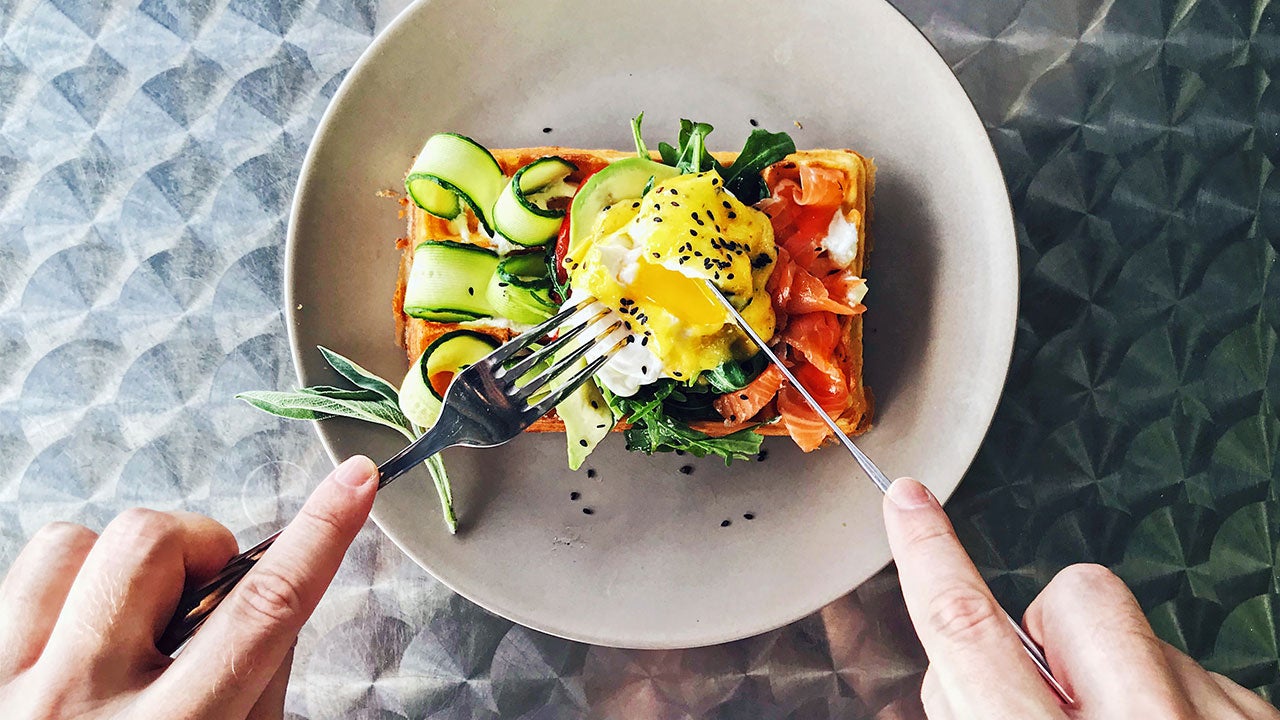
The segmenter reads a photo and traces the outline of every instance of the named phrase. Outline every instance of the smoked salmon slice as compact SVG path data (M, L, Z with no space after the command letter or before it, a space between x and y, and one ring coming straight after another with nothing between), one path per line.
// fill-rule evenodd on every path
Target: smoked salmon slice
M731 422L748 421L759 413L776 395L783 381L783 376L776 366L771 364L746 386L740 390L722 395L713 402L713 406L722 417Z

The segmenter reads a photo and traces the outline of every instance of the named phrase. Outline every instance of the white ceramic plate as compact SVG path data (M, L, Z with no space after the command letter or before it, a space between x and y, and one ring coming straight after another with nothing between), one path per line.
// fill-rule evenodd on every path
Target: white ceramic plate
M986 431L1007 372L1016 316L1016 250L1005 185L981 123L948 66L909 22L881 0L841 2L434 1L413 5L371 46L346 79L321 124L302 171L288 239L287 311L300 381L309 384L334 381L314 347L323 343L398 381L408 365L394 338L391 298L397 270L396 238L405 232L394 202L375 193L399 187L412 157L432 132L458 131L494 148L548 145L630 148L629 118L643 109L648 144L673 140L680 116L713 123L712 149L738 149L755 119L766 128L789 131L800 148L853 148L874 157L879 167L867 305L866 376L879 402L875 428L859 442L890 476L913 474L946 498L960 481ZM718 461L627 453L615 434L588 461L597 478L567 471L563 436L538 434L491 451L447 451L463 532L448 536L425 471L405 477L379 495L374 520L406 553L454 590L498 614L548 633L596 644L668 649L718 643L767 631L807 615L857 586L889 561L876 490L838 446L804 456L786 439L769 440L767 461L725 467ZM399 436L345 421L327 421L318 430L335 459L360 452L382 460L399 448Z

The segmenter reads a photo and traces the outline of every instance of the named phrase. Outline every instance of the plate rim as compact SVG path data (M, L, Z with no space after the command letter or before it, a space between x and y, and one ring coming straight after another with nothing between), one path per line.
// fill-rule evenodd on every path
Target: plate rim
M955 485L943 493L937 493L939 502L945 504L960 487L987 439L1009 379L1015 346L1021 298L1020 288L1021 264L1010 188L992 138L972 97L935 43L903 11L888 0L876 0L924 41L936 60L947 69L948 82L954 84L969 109L962 122L976 123L985 143L981 161L999 180L999 225L1008 242L1011 278L1005 279L1013 290L1009 322L999 336L1004 347L1000 364L1002 376L996 398L982 420L982 434L965 462ZM286 333L296 381L305 386L308 380L303 371L304 367L295 294L297 275L297 235L306 188L312 178L317 150L331 131L338 109L366 69L381 53L385 43L423 7L431 4L431 0L412 0L373 38L346 73L324 111L309 142L294 188L287 224L284 255L283 292ZM824 596L818 605L785 620L747 628L745 622L737 632L721 632L673 642L655 636L651 642L621 642L606 635L561 627L556 623L529 617L526 613L485 601L428 569L393 528L384 525L375 506L369 517L378 528L408 558L429 576L453 592L493 614L539 632L574 642L630 650L676 650L711 646L758 636L798 622L859 588L894 562L891 556L863 581L831 596ZM319 421L312 421L312 429L335 468L341 459Z

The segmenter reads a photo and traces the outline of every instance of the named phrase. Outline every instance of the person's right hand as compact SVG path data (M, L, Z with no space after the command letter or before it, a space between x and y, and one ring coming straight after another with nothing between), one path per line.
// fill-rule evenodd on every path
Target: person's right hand
M886 525L908 611L930 661L920 694L930 720L1055 720L1068 718L1094 720L1278 720L1280 713L1263 699L1219 674L1206 671L1188 657L1157 638L1125 584L1105 567L1079 564L1061 571L1028 608L1022 625L1044 649L1054 675L1075 698L1075 706L1065 707L1038 673L953 530L939 503L923 485L906 477L893 483L884 502Z
M48 526L26 546L0 585L0 717L62 720L181 718L188 720L277 720L282 717L293 646L299 631L328 586L372 506L378 485L378 470L368 458L355 457L342 464L311 494L303 509L174 660L160 652L156 644L178 604L184 586L198 587L221 569L236 551L236 540L226 528L208 518L192 514L137 510L123 514L99 536L85 528L65 523Z

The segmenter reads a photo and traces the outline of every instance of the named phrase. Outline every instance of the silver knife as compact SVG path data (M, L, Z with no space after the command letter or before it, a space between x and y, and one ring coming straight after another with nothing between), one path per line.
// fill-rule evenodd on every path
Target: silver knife
M859 449L781 361L764 340L746 321L739 312L711 281L703 280L716 299L722 304L734 322L765 354L790 384L831 430L836 438L852 455L862 470L882 492L886 492L891 484L887 477L866 454ZM1005 611L1005 616L1041 675L1062 701L1069 705L1075 704L1073 699L1063 686L1053 676L1042 650Z

